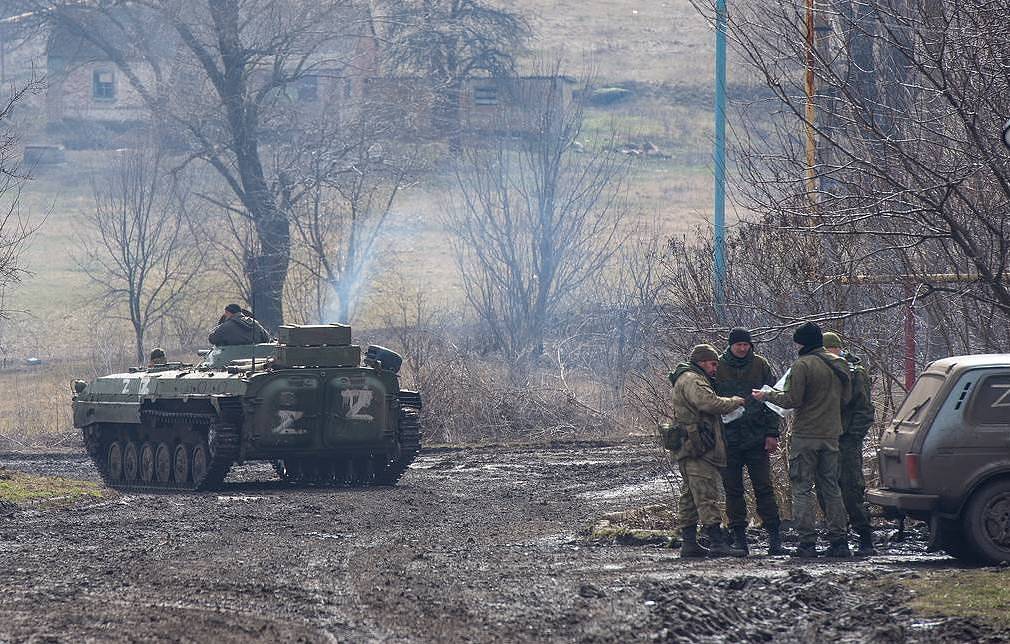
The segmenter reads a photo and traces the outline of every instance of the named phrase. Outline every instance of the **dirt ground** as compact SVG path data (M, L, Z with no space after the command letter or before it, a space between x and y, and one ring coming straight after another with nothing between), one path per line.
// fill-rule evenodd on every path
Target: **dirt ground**
M255 463L234 469L223 491L190 495L131 495L77 509L22 509L0 521L0 569L3 579L0 607L0 641L74 642L106 640L137 641L502 641L739 642L874 641L884 642L1005 641L1001 634L971 620L920 617L910 610L894 581L904 575L957 567L953 559L926 554L920 537L866 561L801 563L785 557L684 562L672 548L590 543L586 530L602 514L655 502L669 491L655 447L641 442L616 445L568 444L536 448L487 448L425 452L396 488L335 489L287 487L276 481L269 466ZM0 457L0 465L31 472L96 480L96 474L83 454Z

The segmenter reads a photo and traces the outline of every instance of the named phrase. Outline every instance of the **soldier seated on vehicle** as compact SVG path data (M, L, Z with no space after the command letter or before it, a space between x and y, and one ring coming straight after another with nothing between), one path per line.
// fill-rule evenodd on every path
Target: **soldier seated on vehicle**
M166 365L167 363L167 357L165 351L159 347L155 347L150 353L148 367L149 368Z
M235 303L227 305L218 324L211 332L208 339L210 343L217 346L258 344L272 341L271 336L261 324L253 318L252 314Z

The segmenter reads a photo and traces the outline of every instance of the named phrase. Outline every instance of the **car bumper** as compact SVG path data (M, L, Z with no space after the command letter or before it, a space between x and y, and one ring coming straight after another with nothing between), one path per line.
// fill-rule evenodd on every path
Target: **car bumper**
M904 511L917 512L929 512L935 510L940 496L925 494L893 491L885 489L871 489L866 492L866 501L878 505Z

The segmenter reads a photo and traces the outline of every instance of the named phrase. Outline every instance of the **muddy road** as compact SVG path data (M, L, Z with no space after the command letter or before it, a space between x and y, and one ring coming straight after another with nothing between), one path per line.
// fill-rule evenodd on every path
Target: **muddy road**
M616 445L569 444L543 448L494 448L426 452L396 488L338 489L288 487L275 480L269 465L256 464L234 468L223 491L189 495L132 495L75 510L22 510L0 521L0 564L4 589L0 605L0 641L420 641L882 641L1003 641L999 634L971 621L917 617L890 584L897 576L956 566L952 559L925 554L919 540L867 561L799 563L788 558L752 557L746 560L680 561L677 549L590 543L585 531L602 513L655 503L668 487L655 448L642 442ZM0 457L0 465L29 472L98 479L84 455Z

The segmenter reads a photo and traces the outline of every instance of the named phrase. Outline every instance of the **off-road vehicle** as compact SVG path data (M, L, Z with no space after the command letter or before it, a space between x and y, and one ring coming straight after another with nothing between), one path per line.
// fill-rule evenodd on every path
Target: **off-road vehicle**
M905 399L881 438L879 453L880 487L867 492L867 500L888 509L929 523L931 535L930 546L966 560L992 563L1010 560L1010 354L949 357L930 364Z
M199 365L173 363L96 378L93 382L74 381L74 426L81 428L86 448L107 485L115 488L141 490L201 490L220 485L232 464L258 460L271 461L281 478L318 484L395 484L420 450L419 393L400 389L398 374L402 360L395 352L371 345L362 360L360 346L352 345L350 327L336 325L280 327L278 343L214 347Z

